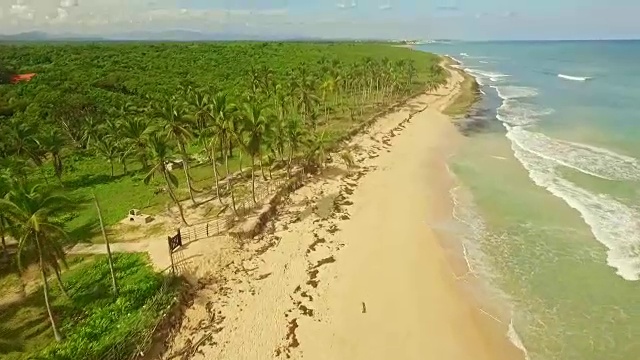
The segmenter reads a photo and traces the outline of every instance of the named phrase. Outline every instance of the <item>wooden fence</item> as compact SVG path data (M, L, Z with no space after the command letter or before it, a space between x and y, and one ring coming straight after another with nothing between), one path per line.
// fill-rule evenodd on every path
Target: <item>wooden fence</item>
M215 219L208 221L181 228L180 231L184 240L185 244L189 242L220 235L224 233L233 227L235 222L231 217L220 217ZM286 177L256 184L256 199L258 203L257 206L253 200L250 189L247 196L245 196L241 199L237 199L236 206L239 216L246 216L258 206L269 196L276 193L287 180Z

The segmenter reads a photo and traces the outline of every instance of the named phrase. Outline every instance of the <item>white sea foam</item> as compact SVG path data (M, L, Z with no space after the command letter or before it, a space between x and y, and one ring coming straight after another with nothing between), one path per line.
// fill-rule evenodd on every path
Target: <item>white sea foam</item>
M513 99L508 99L503 101L502 105L498 108L496 117L501 121L513 125L528 125L536 122L543 116L549 115L553 113L553 109L541 109L534 105L520 102L520 101Z
M462 65L462 61L452 56L449 56L450 58L456 62L458 66L461 65Z
M634 281L640 280L640 213L608 196L603 194L595 194L581 188L559 176L556 172L557 163L526 150L512 141L512 148L516 157L528 171L531 179L539 186L543 187L556 196L562 199L571 207L578 211L589 226L596 239L607 248L607 264L616 269L618 275L627 280ZM510 132L514 129L507 126Z
M479 63L485 64L489 64L489 62L485 61L479 61Z
M463 254L470 273L490 282L494 281L493 272L490 268L490 262L484 253L481 248L481 239L489 235L483 219L475 210L473 204L463 200L465 189L459 186L450 189L450 194L453 204L452 217L467 228L466 236L461 236ZM506 335L513 344L524 353L525 360L529 360L528 353L515 329L513 325L513 310L512 308L508 330ZM496 287L489 286L488 290L494 295L503 300L505 305L511 307L512 305L508 295ZM480 309L488 316L501 323L501 321L492 315ZM447 165L447 170L451 176L455 179L455 175Z
M537 89L529 87L519 86L491 86L497 91L499 96L504 100L521 98L534 97L538 95Z
M591 77L583 77L573 76L562 74L558 74L558 77L563 79L575 81L586 81L591 79Z
M460 56L465 57L469 57L469 55L468 54L463 52L464 53L460 53Z
M523 352L525 360L529 360L530 358L528 354L528 352L523 343L520 337L516 331L513 322L513 314L512 314L508 329L507 335L509 339L517 348Z
M488 79L492 79L493 82L499 81L503 78L509 77L510 75L500 73L496 72L486 71L478 69L472 68L467 68L464 70L473 75L480 76Z
M616 153L609 150L583 144L554 139L540 133L529 131L521 127L508 127L507 137L521 148L538 156L545 159L590 175L609 180L626 181L640 180L640 164L637 159Z

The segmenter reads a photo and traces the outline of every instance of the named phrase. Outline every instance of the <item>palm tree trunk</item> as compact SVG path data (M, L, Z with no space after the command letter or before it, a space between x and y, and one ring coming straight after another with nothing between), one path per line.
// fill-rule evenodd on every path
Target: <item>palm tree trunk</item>
M98 213L99 220L102 233L106 246L110 271L112 280L112 286L115 299L118 297L119 293L118 287L115 274L112 255L110 247L110 243L108 239L104 225L101 209L97 198L95 194L93 194L94 198L95 205Z
M61 278L59 269L58 268L54 266L54 273L55 273L58 284L61 291L66 298L70 299L70 297L68 293L65 288Z
M224 157L225 159L225 167L226 171L227 185L228 191L231 197L232 203L232 208L234 212L234 213L237 217L238 215L234 194L231 181L231 175L229 171L228 154L225 153Z
M293 148L294 147L290 146L289 156L288 159L287 168L287 172L288 178L291 178L291 166L293 158Z
M261 172L261 174L263 178L263 180L267 181L267 178L264 171L262 155L263 154L259 153L260 158L259 159L259 164Z
M219 182L219 177L217 168L216 157L216 148L215 143L212 147L211 152L211 158L214 175L216 195L221 205L225 205L224 204L220 195Z
M170 196L174 202L177 206L181 217L181 219L185 225L189 225L188 224L184 216L184 212L182 206L176 196L172 188L171 182L169 180L168 176L166 172L168 170L164 169L163 170L163 176L166 182Z
M144 170L147 170L149 168L147 158L144 152L146 151L145 145L144 144L138 144L140 160Z
M114 177L114 167L113 160L109 160L110 165L111 169L111 177Z
M37 231L35 237L39 258L39 263L42 277L45 302L49 318L56 341L58 342L62 341L62 337L58 329L56 322L54 318L49 299L49 287L48 280L46 274L46 266L43 259L42 249L38 239Z
M255 178L254 163L255 161L254 156L251 156L251 171L252 191L252 195L253 201L256 205L257 203L255 191Z
M194 197L193 190L192 180L189 171L189 162L188 157L184 144L180 143L179 145L183 163L183 168L187 182L190 198L193 204L196 205L196 202Z

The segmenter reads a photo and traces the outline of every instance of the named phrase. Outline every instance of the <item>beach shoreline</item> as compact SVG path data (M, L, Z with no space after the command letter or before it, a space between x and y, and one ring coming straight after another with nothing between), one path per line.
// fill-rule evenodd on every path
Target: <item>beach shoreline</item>
M523 354L508 340L508 326L485 311L465 292L460 273L465 273L461 248L443 246L442 229L453 223L453 205L450 193L456 180L448 170L447 161L463 139L450 118L442 113L462 92L463 75L449 67L450 81L436 94L423 94L411 100L397 112L381 117L368 129L351 140L347 147L355 156L359 168L353 169L334 161L322 173L291 194L263 235L236 249L230 242L226 254L216 261L220 265L211 283L204 284L185 314L181 327L162 358L170 359L197 342L198 348L189 350L192 359L265 359L269 358L350 359L521 359ZM208 320L211 326L202 326Z

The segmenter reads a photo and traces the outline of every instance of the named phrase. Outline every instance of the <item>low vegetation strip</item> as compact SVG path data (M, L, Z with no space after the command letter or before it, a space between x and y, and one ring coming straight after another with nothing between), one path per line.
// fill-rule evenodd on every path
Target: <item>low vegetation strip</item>
M134 358L150 344L152 332L177 297L180 286L179 280L165 277L154 272L143 254L119 254L114 257L114 264L120 290L117 299L112 295L110 272L106 256L100 256L63 274L63 282L70 297L63 296L57 288L51 291L53 299L52 307L57 316L63 341L55 343L49 324L41 291L29 294L26 298L0 308L0 358L9 360L36 359L59 360L96 359L126 360Z
M454 117L460 117L466 115L474 104L480 99L480 92L479 85L473 76L470 75L464 71L459 69L453 69L453 71L457 71L463 76L464 80L461 85L461 89L451 103L443 112L448 115ZM445 58L447 65L450 66L455 63L449 58Z

